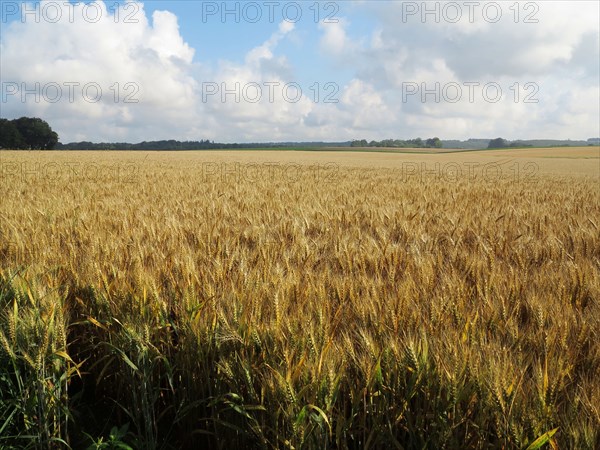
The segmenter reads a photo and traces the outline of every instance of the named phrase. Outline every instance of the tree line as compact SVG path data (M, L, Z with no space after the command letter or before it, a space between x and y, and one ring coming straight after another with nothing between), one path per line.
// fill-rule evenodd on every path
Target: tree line
M380 141L373 140L369 142L365 139L359 140L353 140L351 143L351 147L377 147L400 148L442 148L443 144L441 140L437 137L433 137L425 140L425 141L420 138L407 140L391 139L387 139Z
M39 118L20 117L22 118L11 120L0 118L0 149L49 150L53 149L62 150L193 150L216 149L243 149L270 148L324 145L333 146L345 146L349 143L242 143L217 143L211 140L187 141L170 140L146 141L134 144L130 143L95 143L84 141L65 144L58 142L58 136L46 121ZM443 148L443 143L437 136L424 140L420 138L406 140L392 139L387 139L379 141L355 140L349 142L351 147L421 148ZM489 141L487 148L531 147L533 145L520 141L511 142L501 138L497 138ZM600 141L600 138L588 139L590 145Z
M94 143L86 141L76 142L65 144L59 143L55 148L59 150L194 150L217 149L250 149L259 148L282 147L282 144L268 143L246 143L242 144L234 143L218 143L209 140L191 141L165 140L157 141L145 141L138 143Z
M511 148L532 147L532 144L529 144L519 141L510 142L500 137L495 139L490 140L487 148L492 149Z
M55 148L58 143L58 137L57 133L53 131L47 122L39 118L20 117L22 118L11 120L0 118L0 148L10 149L39 150L47 150Z

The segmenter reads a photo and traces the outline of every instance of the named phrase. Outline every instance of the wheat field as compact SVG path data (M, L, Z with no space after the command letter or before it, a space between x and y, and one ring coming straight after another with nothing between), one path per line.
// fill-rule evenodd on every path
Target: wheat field
M0 448L90 448L489 449L596 449L600 441L600 148L508 150L431 154L245 151L199 152L0 152Z

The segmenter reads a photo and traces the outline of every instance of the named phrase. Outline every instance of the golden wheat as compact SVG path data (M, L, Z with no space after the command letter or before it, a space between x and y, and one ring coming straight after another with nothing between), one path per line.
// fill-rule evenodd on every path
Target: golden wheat
M386 448L397 443L406 448L521 448L548 432L548 441L563 448L593 448L599 445L600 363L600 195L597 175L589 160L565 160L562 172L556 157L547 161L534 152L529 160L540 166L534 177L515 178L513 170L494 177L448 177L433 164L474 162L507 168L515 152L460 155L382 155L249 152L132 153L120 152L3 152L0 186L1 361L25 361L33 370L16 367L36 382L63 370L71 395L61 391L60 401L75 411L86 405L75 393L94 397L94 406L106 412L115 400L123 407L109 417L111 427L129 422L137 444L151 449L170 441L180 447ZM82 432L102 434L93 417L71 433L47 416L42 441L52 436L82 446ZM15 412L12 433L32 418ZM405 162L427 166L407 176ZM77 387L75 367L82 372L83 387ZM50 175L42 169L52 162Z

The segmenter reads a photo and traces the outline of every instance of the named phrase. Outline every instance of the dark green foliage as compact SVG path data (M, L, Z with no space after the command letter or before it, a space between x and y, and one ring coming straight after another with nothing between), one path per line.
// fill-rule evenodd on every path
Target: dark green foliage
M53 149L58 144L58 137L57 133L53 131L47 122L39 118L35 118L21 117L21 118L12 120L0 119L0 148L11 149L24 149L47 150Z
M380 141L374 141L368 142L364 139L360 140L355 140L351 142L351 147L374 147L397 148L442 148L443 144L441 140L437 137L433 137L424 141L420 138L407 140L391 139L387 139Z

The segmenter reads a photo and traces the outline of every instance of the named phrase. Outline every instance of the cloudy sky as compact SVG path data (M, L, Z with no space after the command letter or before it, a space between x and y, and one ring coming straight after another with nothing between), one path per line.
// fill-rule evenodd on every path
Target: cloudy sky
M0 39L1 117L42 116L59 134L61 142L81 141L208 140L231 142L301 141L433 137L458 140L473 137L584 139L600 136L599 2L416 2L390 1L288 2L284 1L230 2L217 1L71 2L60 0L29 3L1 0Z

